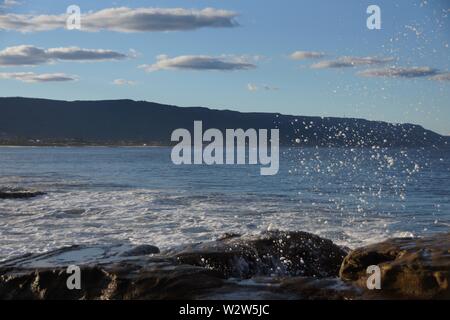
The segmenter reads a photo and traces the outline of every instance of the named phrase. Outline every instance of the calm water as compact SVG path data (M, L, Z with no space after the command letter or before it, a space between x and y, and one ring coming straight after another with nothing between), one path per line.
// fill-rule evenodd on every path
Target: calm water
M0 200L0 260L27 252L40 252L71 244L128 242L138 244L153 244L165 249L182 243L210 240L226 232L251 233L271 229L308 231L331 239L340 244L354 247L394 236L417 236L450 230L450 151L383 149L299 149L282 149L280 171L276 177L259 176L259 166L175 166L170 162L170 148L20 148L0 147L0 186L17 186L45 191L48 195L29 200Z

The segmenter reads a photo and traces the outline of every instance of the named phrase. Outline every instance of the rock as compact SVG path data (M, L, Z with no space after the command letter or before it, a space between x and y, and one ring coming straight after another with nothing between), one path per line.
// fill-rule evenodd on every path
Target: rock
M363 292L360 288L349 283L344 282L338 278L324 278L320 279L309 277L297 277L293 278L285 278L280 280L279 287L279 291L289 292L290 296L296 296L300 299L305 300L347 300L351 299L353 300L364 299Z
M143 256L124 257L123 252L129 252L128 246L94 246L90 247L82 246L73 246L38 255L29 255L4 262L0 264L0 299L137 299L192 299L204 291L222 286L224 281L221 275L217 272L199 267L186 265L179 265L169 258L147 255L146 249ZM81 273L81 290L68 290L66 283L69 276L66 271L69 265L76 265L80 267Z
M287 279L294 275L321 277L336 276L345 252L328 240L304 232L268 232L261 235L249 236L232 235L208 243L185 246L160 254L157 247L147 245L143 246L119 245L75 246L64 248L41 254L30 254L0 263L0 299L213 299L285 299L300 298L304 293L300 287L293 284L281 286ZM66 271L69 265L78 265L81 271L81 290L68 290L66 282L70 275Z
M1 189L0 190L0 199L24 199L31 198L43 195L45 195L45 193L36 191L32 191L15 188L3 188Z
M160 252L159 248L155 246L149 245L141 245L137 247L125 252L120 255L123 257L127 257L140 256L152 254L159 254Z
M357 249L352 252L345 258L340 271L340 277L345 281L351 282L363 288L367 288L366 284L368 276L366 272L368 266L375 265L379 266L381 270L381 290L374 291L372 295L397 298L434 299L450 299L450 233L421 238L405 238L393 239L380 243Z
M233 235L220 238L216 241L185 246L166 253L176 258L179 263L199 266L218 271L226 278L232 277L246 279L255 276L307 276L320 278L327 277L337 277L342 260L346 255L345 251L331 241L305 232L290 232L270 231L260 235L244 236Z
M13 271L5 273L0 276L0 299L18 299L37 300L68 299L72 300L87 299L118 299L122 300L135 299L189 299L194 298L204 290L219 287L223 284L223 280L217 274L212 271L192 266L175 266L169 262L153 261L149 260L146 267L138 267L124 263L108 266L81 266L81 290L68 290L66 283L69 276L66 272L66 268L60 268Z
M172 300L191 299L386 299L395 298L450 299L450 234L438 235L421 239L394 239L355 250L345 257L346 251L330 241L305 232L287 232L271 231L258 235L227 235L216 241L182 246L160 253L157 247L149 245L135 246L128 244L77 246L68 247L41 254L29 254L0 263L0 299L168 299ZM370 291L366 289L367 269L369 265L378 265L382 271L381 280L382 291ZM69 275L66 270L69 265L79 266L81 271L81 290L69 290L66 283Z

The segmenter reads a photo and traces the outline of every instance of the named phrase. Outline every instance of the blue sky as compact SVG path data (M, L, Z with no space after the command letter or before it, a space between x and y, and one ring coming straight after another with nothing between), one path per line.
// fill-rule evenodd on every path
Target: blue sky
M70 100L130 98L186 106L201 106L242 111L275 112L299 115L359 117L376 120L417 123L443 134L450 134L450 2L443 0L384 1L287 0L283 1L255 0L113 1L63 0L55 1L7 0L0 9L0 96L26 96ZM162 15L156 23L152 15L142 18L136 25L128 20L137 30L125 30L121 22L98 19L95 14L102 10L127 6L127 12L138 13L144 8L157 8ZM82 12L82 31L66 30L58 25L58 19L72 3L78 5ZM377 4L381 8L382 30L369 30L366 26L367 6ZM202 17L194 22L174 16L167 8L193 9L182 13L188 16L193 13ZM96 58L74 58L75 54L85 54L88 49ZM175 24L174 30L164 30L166 18ZM30 62L17 61L25 51ZM42 15L51 16L44 21L50 26L41 27ZM68 58L67 51L74 47L80 49ZM24 29L22 21L29 23L28 29ZM161 30L155 30L157 24L162 23ZM293 52L302 52L293 59Z

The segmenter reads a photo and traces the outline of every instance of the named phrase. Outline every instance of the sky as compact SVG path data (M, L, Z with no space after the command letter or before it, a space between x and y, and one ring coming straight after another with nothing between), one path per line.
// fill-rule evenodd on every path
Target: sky
M295 115L352 117L401 123L415 123L445 135L450 135L450 0L344 0L243 0L125 1L57 0L0 0L0 96L21 96L68 100L135 99L184 106L200 106L249 112L276 112ZM81 10L81 30L66 29L67 7L77 5ZM380 7L381 29L370 30L367 26L369 4Z

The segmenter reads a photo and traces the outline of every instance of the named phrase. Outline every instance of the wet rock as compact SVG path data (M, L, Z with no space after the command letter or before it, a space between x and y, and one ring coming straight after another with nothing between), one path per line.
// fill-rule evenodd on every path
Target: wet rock
M280 284L293 275L304 275L318 277L336 276L345 252L328 240L304 232L268 232L261 235L249 236L232 235L208 243L184 246L158 255L159 248L152 246L111 245L83 246L75 246L64 248L41 254L30 254L0 263L0 299L208 299L212 298L237 299L287 299L300 298L300 288L292 285L281 288ZM69 275L66 268L71 265L79 266L81 271L81 290L69 290L66 283Z
M47 269L45 268L33 270L12 270L8 272L0 271L0 300L32 300L55 299L94 299L102 296L102 291L106 289L111 281L110 275L99 268L93 267L83 267L81 272L82 276L82 290L68 290L66 283L68 276L65 269L61 268Z
M118 299L122 300L133 299L193 299L204 290L219 287L223 284L223 280L217 274L212 271L192 266L175 266L167 261L147 261L146 267L119 263L113 266L81 266L81 290L68 290L66 283L69 276L64 268L13 271L5 273L0 276L0 299L28 299L37 300L68 299L72 300L89 299Z
M129 244L83 246L73 246L41 254L30 254L0 263L0 299L270 299L345 299L450 298L450 234L420 239L394 239L355 250L345 257L346 251L330 241L308 233L271 231L258 235L229 235L216 241L183 246L161 253L157 247L148 245L134 247ZM382 291L370 291L366 289L366 268L371 265L378 265L382 272ZM69 290L66 283L69 275L66 268L71 265L79 266L81 271L81 290ZM340 278L336 277L340 267Z
M280 290L280 282L283 278L261 277L256 277L248 280L234 279L227 280L222 286L206 291L198 296L197 299L204 300L289 300L298 299L302 298L296 292L288 290Z
M325 278L319 279L311 277L297 277L293 278L283 278L280 282L278 291L289 292L289 296L296 296L300 299L305 300L346 300L353 299L351 300L364 299L363 292L360 288L349 283L344 282L338 278Z
M26 190L15 188L1 188L0 191L0 199L22 199L33 198L38 196L45 195L45 193L37 191Z
M350 299L354 300L367 298L363 295L363 290L349 283L344 282L338 278L324 278L320 279L312 277L255 277L247 280L243 280L233 279L229 280L223 285L198 296L198 299L211 300L308 300L346 300Z
M155 254L159 254L160 252L159 248L155 246L149 245L141 245L134 248L121 254L122 257L142 256L144 255Z
M142 256L124 257L123 252L129 252L128 246L95 246L91 247L79 246L73 246L38 255L30 255L10 260L0 264L0 299L168 299L193 299L204 291L222 286L224 281L219 273L199 267L187 265L179 265L169 258L148 255L145 249ZM69 290L67 286L67 280L70 275L66 272L69 265L76 265L80 267L81 273L81 290Z
M450 233L423 238L405 238L393 239L380 243L357 249L352 252L345 258L340 271L340 277L345 281L354 283L362 288L367 288L367 268L372 265L380 266L381 273L381 289L371 293L376 296L399 298L434 299L450 299Z
M220 238L216 241L185 246L167 253L176 258L179 263L199 266L218 271L226 277L230 277L246 279L255 276L306 276L322 278L327 277L337 277L342 260L346 255L345 251L331 241L305 232L290 232L270 231L260 235L244 236L234 235Z

